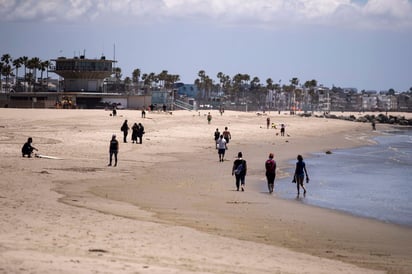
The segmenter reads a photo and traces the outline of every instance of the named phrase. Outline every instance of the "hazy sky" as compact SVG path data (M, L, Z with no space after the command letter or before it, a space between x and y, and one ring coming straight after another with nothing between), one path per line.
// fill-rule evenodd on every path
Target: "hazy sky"
M124 77L131 76L133 70L138 68L144 73L167 71L173 74L179 74L183 82L193 83L199 71L203 70L213 79L217 80L216 74L220 72L232 76L240 72L259 77L264 85L269 77L284 84L294 77L298 77L302 83L313 78L325 86L354 87L367 90L385 90L392 88L398 91L405 91L412 87L412 0L406 0L116 0L0 0L0 55L7 53L16 58L23 56L38 57L42 60L54 59L60 56L73 57L85 53L87 58L100 58L103 54L109 59L116 59Z

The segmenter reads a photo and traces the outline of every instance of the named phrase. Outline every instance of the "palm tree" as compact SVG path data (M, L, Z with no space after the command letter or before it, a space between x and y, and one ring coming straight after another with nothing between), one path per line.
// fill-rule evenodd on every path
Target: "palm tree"
M259 78L255 76L250 83L250 87L249 89L251 92L250 96L251 94L252 98L251 99L257 104L259 103L261 98L260 97L261 87L260 80Z
M145 73L142 76L142 77L145 93L146 94L151 90L153 82L157 82L157 76L153 72L149 74Z
M116 86L116 92L119 92L119 86L122 75L121 73L121 69L120 67L116 67L114 71L115 72Z
M273 107L273 95L274 87L273 80L271 78L267 78L269 79L266 79L266 87L268 103L269 111L272 105ZM269 96L269 93L270 91L272 96Z
M132 81L137 87L137 91L139 88L139 80L141 73L140 69L136 68L138 69L133 70L132 75Z
M239 73L233 76L233 83L232 88L233 96L235 97L235 101L238 102L239 102L239 94L242 88L242 74Z
M299 84L299 79L296 77L295 77L290 80L291 88L291 95L293 95L290 98L290 107L292 104L295 109L296 107L296 94L295 92L296 88ZM293 96L293 104L292 102L292 98Z
M8 80L9 82L9 77L13 75L12 70L12 68L10 64L12 61L10 54L5 54L1 57L1 61L4 62L2 66L1 74L6 77L6 91L9 91L9 87Z
M157 75L158 80L160 81L160 85L164 87L165 86L165 82L168 76L168 72L167 70L163 70L162 72Z
M304 86L309 89L309 93L311 106L311 110L313 111L313 106L314 104L318 104L319 101L318 94L315 94L315 90L313 89L317 86L317 82L314 78L313 80L307 81L305 82Z
M24 66L24 77L25 81L24 86L24 91L26 91L26 83L27 75L26 77L27 73L27 69L29 58L27 56L23 56L23 57L18 58L21 59L21 62Z
M13 60L13 65L15 68L16 72L15 77L16 75L16 86L19 86L18 74L18 70L21 66L22 65L22 61L21 58L16 58L18 59Z
M44 62L40 62L40 67L39 65L41 72L41 88L43 91L43 73L46 69L48 73L48 68L50 64L50 62L48 61L42 61ZM46 92L48 89L48 82L46 86L47 87Z
M34 57L29 60L28 59L27 67L30 71L31 70L30 74L28 78L29 86L32 85L32 89L37 81L37 70L38 68L39 70L41 61L40 60L38 57ZM34 89L31 91L35 91Z
M2 70L4 65L1 61L0 64L0 94L2 90L2 79L1 74L2 76Z
M126 92L127 93L129 93L130 89L130 85L132 81L130 77L125 77L124 81Z
M198 77L200 78L195 79L194 83L200 91L201 92L200 97L203 100L209 97L207 93L207 89L210 84L209 82L210 82L211 79L207 76L204 70L200 70L198 73ZM209 78L210 80L208 80Z
M168 89L173 89L175 83L180 80L180 76L178 75L167 74L165 81L165 88Z
M138 69L133 70L132 75L132 79L133 83L138 83L139 81L140 76L141 74L141 70L137 68Z

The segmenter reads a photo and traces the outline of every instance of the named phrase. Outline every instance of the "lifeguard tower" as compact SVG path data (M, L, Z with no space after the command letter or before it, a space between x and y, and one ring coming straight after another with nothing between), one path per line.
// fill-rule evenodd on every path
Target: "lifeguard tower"
M104 79L110 77L113 73L113 64L116 62L111 60L106 60L105 56L103 56L99 59L86 59L84 55L72 58L60 57L56 59L51 59L52 63L50 72L52 72L64 78L63 85L63 92L67 92L104 93L103 89Z

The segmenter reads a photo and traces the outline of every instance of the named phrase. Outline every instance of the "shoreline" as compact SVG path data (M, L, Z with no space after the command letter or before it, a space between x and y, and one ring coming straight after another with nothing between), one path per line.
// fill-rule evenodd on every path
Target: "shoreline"
M78 231L82 235L85 227L98 241L94 244L111 253L92 260L105 261L105 267L118 267L123 255L138 264L149 264L152 271L166 265L166 269L180 269L176 273L192 273L201 270L198 259L187 263L190 267L181 267L178 258L196 255L196 245L200 246L208 265L206 272L225 273L234 269L240 273L299 272L304 269L310 273L324 272L361 273L367 270L358 267L406 274L412 269L411 254L411 229L358 218L281 199L255 190L266 183L262 173L262 163L270 150L274 150L276 159L284 176L288 176L284 170L287 161L296 157L296 153L308 154L314 152L367 144L371 126L343 121L316 120L272 114L271 118L287 124L286 132L291 136L280 140L265 128L265 117L258 117L254 114L229 112L220 117L216 113L209 127L204 116L196 113L176 112L172 116L152 113L150 119L143 120L147 133L143 145L121 144L118 168L107 168L107 140L126 117L132 123L140 113L136 111L122 111L123 115L115 119L107 117L105 112L91 111L68 112L42 111L28 111L28 116L12 111L3 116L1 123L7 123L4 130L9 137L15 132L33 135L46 154L55 155L60 151L65 153L62 161L22 159L14 152L20 148L22 137L18 142L2 139L0 145L8 143L11 148L6 148L1 168L14 192L21 192L38 204L47 202L39 198L52 195L59 202L50 208L39 210L39 217L50 210L49 216L60 215L57 228L49 228L53 235L79 225ZM245 194L234 191L234 183L230 173L233 156L241 149L248 163L247 188ZM213 148L213 132L216 127L223 128L227 124L233 135L225 163L218 163L217 152ZM10 224L5 226L6 234L0 239L4 249L8 250L7 236L15 241L17 250L25 250L24 240L7 228ZM42 191L38 198L20 187L26 186L24 179L30 178ZM157 257L152 253L176 240L180 248L173 253L162 251ZM0 257L1 264L12 269L9 251L4 251ZM65 252L69 259L75 254L82 254L82 261L91 255L69 251L73 249L68 243ZM277 262L268 259L262 264L263 249L269 254L277 253ZM58 210L76 211L79 217L62 217ZM91 241L90 236L71 240L82 246ZM127 242L131 235L141 244L133 247ZM173 231L167 239L159 238L165 229ZM319 133L324 127L334 130L319 138ZM8 194L2 194L0 201L16 199ZM95 225L100 222L106 224L100 231ZM179 242L182 237L195 244ZM44 255L45 249L40 246L36 250ZM126 255L125 250L133 251L133 257ZM123 225L129 229L125 232L116 223ZM227 253L240 255L230 259ZM151 253L157 260L147 260ZM117 262L108 263L113 255ZM10 170L10 160L16 171ZM52 250L53 254L60 253L59 249ZM203 239L201 243L197 242L196 237ZM40 126L33 121L43 121ZM46 216L45 225L51 221ZM64 264L69 270L73 266ZM38 234L32 232L32 239ZM252 248L252 255L246 247ZM8 224L4 218L1 223ZM58 237L61 246L63 240ZM56 134L49 136L55 130Z
M129 194L119 191L118 186L105 188L98 187L91 192L101 198L109 193L114 200L126 201L154 214L157 218L170 224L175 223L201 231L221 236L271 245L330 259L338 260L363 267L381 269L391 272L393 265L388 262L393 261L392 254L401 253L411 254L411 249L402 246L411 234L411 228L396 224L382 222L374 219L357 216L350 213L300 203L255 191L266 183L254 175L253 189L246 192L254 191L252 197L240 197L234 190L234 184L230 178L228 182L218 181L225 184L225 188L220 188L214 185L208 189L194 190L196 196L206 196L207 201L197 199L193 202L186 204L179 200L184 200L187 193L180 196L176 193L183 187L193 187L193 183L186 182L181 186L167 188L167 192L173 192L172 196L181 202L172 202L164 196L158 197L167 202L154 202L143 197L150 197L150 193L156 192L156 187L146 189L147 193L141 188L134 194L132 185L123 185ZM397 262L400 266L395 272L403 268L409 269L412 265L408 257L401 256ZM365 251L366 246L357 244L366 238L373 239L374 245L372 249ZM224 191L231 192L226 200L214 199L215 191ZM351 148L371 144L370 140L362 139L361 144L356 142L356 146L335 147L335 149ZM276 212L262 219L261 212L270 211L272 206L277 208ZM259 217L247 219L241 215L246 212L249 218L254 215ZM325 217L333 224L324 224ZM252 205L257 205L257 209L250 211ZM239 215L233 216L233 212L240 210ZM354 230L350 227L355 224L359 227ZM305 151L307 155L318 151ZM381 237L385 239L392 238L388 241L380 241ZM180 162L184 159L186 155L181 155ZM291 210L295 216L288 216ZM318 235L314 239L310 239L314 234ZM285 177L288 172L281 171ZM230 162L226 169L232 167ZM215 215L210 217L209 211ZM361 263L358 257L362 257ZM386 256L388 260L382 260Z
M326 166L326 169L317 168L314 175L315 181L308 186L324 194L328 193L332 196L327 197L317 193L317 196L302 200L305 204L323 208L327 208L351 215L374 220L385 223L403 226L408 228L412 228L412 223L411 214L407 216L395 210L390 210L376 201L372 205L376 205L379 211L372 212L367 207L361 208L365 205L360 200L368 200L373 197L366 193L370 190L378 193L380 203L387 204L389 200L381 200L383 197L381 187L388 191L390 191L382 185L381 177L374 177L373 171L370 178L377 181L368 189L362 185L359 188L360 193L352 192L351 186L355 183L353 176L357 173L352 173L343 166L339 170L335 170L334 166L329 165L328 161L333 161L336 165L348 162L353 166L357 158L365 153L376 154L376 158L382 156L382 163L378 162L376 166L375 165L367 166L368 160L359 160L356 165L366 165L367 167L360 168L356 167L357 171L362 173L362 170L376 169L382 171L389 166L387 160L397 156L393 155L388 159L384 155L374 152L376 150L384 150L389 153L388 149L396 149L392 145L388 147L384 147L379 140L393 140L393 136L398 136L399 132L407 131L412 132L410 127L406 126L402 127L392 125L376 133L371 140L374 144L367 144L364 146L344 148L340 148L330 152L331 155L327 155L323 152L310 153L305 160L312 167ZM278 178L281 184L280 193L280 199L290 200L294 198L290 190L283 186L290 182L289 177ZM409 212L406 205L407 201L403 198L402 200L397 199L390 207L396 208L400 206ZM395 176L393 171L387 171L392 175L387 182L398 182L400 179ZM336 200L334 204L335 199L343 198L347 197L349 201L357 205L353 207L350 202ZM335 175L340 179L345 174L348 176L343 180L329 177ZM289 163L295 163L297 160L290 160ZM388 168L397 169L395 162L394 166ZM399 178L406 179L402 175L398 175ZM405 197L401 192L399 198ZM291 167L289 172L294 172ZM348 171L343 174L342 170ZM333 174L330 170L334 170ZM346 185L350 182L350 186ZM387 213L391 211L392 214Z

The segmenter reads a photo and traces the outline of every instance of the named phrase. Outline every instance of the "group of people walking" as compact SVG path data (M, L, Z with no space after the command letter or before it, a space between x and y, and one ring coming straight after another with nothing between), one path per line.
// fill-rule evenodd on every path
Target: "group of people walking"
M235 181L237 192L240 188L243 192L245 189L245 177L247 173L247 162L243 158L243 153L239 152L236 160L234 160L232 168L232 176L235 175ZM305 163L302 156L298 155L292 182L296 183L297 189L297 195L300 196L300 189L302 188L304 192L302 193L305 195L307 191L304 185L304 181L306 176L306 183L309 183L309 178ZM267 181L268 190L270 194L274 192L274 183L276 176L276 162L274 159L274 154L270 152L268 158L265 162L265 174Z
M237 191L242 190L240 191L245 191L245 177L247 173L247 162L243 158L243 152L238 152L237 158L234 162L232 168L232 176L235 176L235 182ZM297 189L297 195L300 196L300 189L302 188L304 192L302 193L306 194L306 189L303 183L306 176L306 183L309 183L309 178L305 163L302 156L298 155L294 174L292 182L296 183ZM225 127L225 131L221 134L217 127L214 133L214 138L216 145L216 149L218 150L219 162L224 162L225 153L228 148L227 144L228 144L231 138L231 135L227 127ZM270 152L268 158L265 162L265 172L269 194L274 192L274 183L276 176L276 162L274 159L274 154ZM284 126L282 123L283 133L284 131Z

